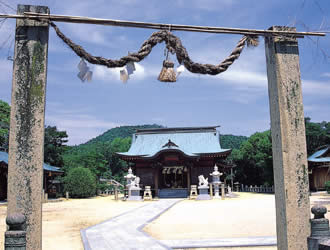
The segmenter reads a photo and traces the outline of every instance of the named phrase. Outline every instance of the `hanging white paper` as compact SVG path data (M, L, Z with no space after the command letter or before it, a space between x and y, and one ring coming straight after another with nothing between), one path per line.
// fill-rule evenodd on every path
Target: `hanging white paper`
M177 67L176 72L177 72L177 76L175 77L178 77L183 71L184 73L185 68L184 65L179 65L181 66Z
M126 68L128 75L134 74L132 73L136 70L134 62L129 62L126 64Z
M79 79L83 82L85 82L85 80L91 81L92 79L92 71L89 70L89 68L86 63L82 58L78 65L78 68L80 72L79 72L77 76L78 76Z
M126 83L129 78L129 76L125 67L124 69L120 70L120 80L124 83Z

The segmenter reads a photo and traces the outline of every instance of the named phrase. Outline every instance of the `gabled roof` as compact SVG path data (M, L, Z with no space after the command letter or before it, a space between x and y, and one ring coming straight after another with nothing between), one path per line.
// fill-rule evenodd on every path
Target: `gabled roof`
M43 168L45 171L58 172L63 172L60 168L49 165L45 163L43 164ZM0 152L0 162L3 162L7 164L8 166L8 153L1 151Z
M308 161L311 162L317 163L330 162L330 156L329 158L330 152L330 146L328 145L322 147L321 148L309 157L308 156Z
M198 157L204 155L226 155L230 153L232 149L222 149L220 145L220 135L215 126L211 127L205 127L163 128L139 130L133 135L132 144L128 152L121 152L116 153L123 158L153 158L163 152L172 151L180 152L188 157Z

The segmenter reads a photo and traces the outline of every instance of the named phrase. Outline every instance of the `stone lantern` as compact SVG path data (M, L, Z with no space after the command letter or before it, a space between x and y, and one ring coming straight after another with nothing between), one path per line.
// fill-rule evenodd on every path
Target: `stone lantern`
M219 172L218 169L217 165L214 166L214 171L210 174L212 177L212 183L214 187L214 198L220 198L219 191L219 187L221 183L220 178L220 176L223 174Z

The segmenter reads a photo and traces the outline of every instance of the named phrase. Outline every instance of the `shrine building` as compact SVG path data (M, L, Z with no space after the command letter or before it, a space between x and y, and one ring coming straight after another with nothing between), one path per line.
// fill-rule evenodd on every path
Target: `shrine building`
M49 164L44 163L43 166L43 187L44 191L48 194L48 197L52 198L56 198L56 193L60 191L61 187L61 183L55 178L58 176L62 176L64 173L60 168L48 165ZM8 153L6 152L0 151L0 201L2 200L6 200L7 198L7 190L8 168Z
M308 158L309 177L310 189L314 191L323 190L325 190L325 183L326 181L330 181L330 146L328 145L324 145L326 146L319 147L316 152L309 157Z
M216 163L220 168L230 168L223 162L231 154L231 149L222 149L220 145L220 135L216 125L210 127L190 127L168 128L142 129L137 130L133 135L131 147L127 152L118 152L117 155L123 160L127 162L132 169L134 174L139 177L142 187L150 185L154 195L161 198L188 197L189 191L191 185L198 185L198 176L203 175L211 181L211 174Z

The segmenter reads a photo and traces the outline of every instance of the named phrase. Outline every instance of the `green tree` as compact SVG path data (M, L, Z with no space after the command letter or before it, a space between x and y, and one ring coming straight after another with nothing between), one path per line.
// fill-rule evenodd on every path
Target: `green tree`
M1 100L0 101L0 150L3 150L8 151L9 135L10 114L10 108L9 104Z
M77 167L70 170L68 174L64 179L64 190L65 192L69 192L70 196L76 198L84 198L94 196L96 193L96 183L94 174L88 169L86 168L81 167Z
M233 160L237 166L235 172L236 180L242 183L249 185L273 185L273 167L272 152L271 135L269 130L264 132L258 132L252 135L247 141L243 142L239 150L233 150L232 155Z
M324 121L320 123L317 123L311 122L311 118L307 117L306 119L305 117L306 136L307 150L308 155L312 154L316 151L318 147L328 144L330 144L330 122L328 122Z
M45 129L44 150L44 161L49 164L58 167L63 167L64 164L62 155L63 153L66 149L65 143L69 141L67 140L68 136L66 132L67 131L61 131L57 130L56 126L46 126Z
M110 168L114 176L117 176L117 180L123 181L122 180L122 178L118 177L123 177L123 173L126 171L127 167L127 162L124 161L120 159L116 153L119 152L125 152L129 150L131 144L131 140L130 136L125 138L116 138L112 141L110 145L111 157L109 161Z

